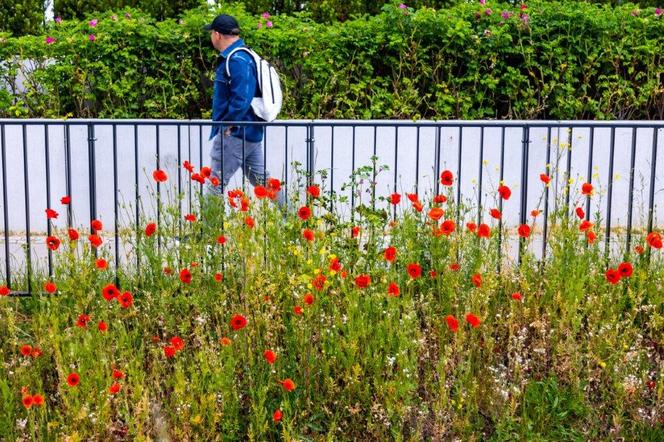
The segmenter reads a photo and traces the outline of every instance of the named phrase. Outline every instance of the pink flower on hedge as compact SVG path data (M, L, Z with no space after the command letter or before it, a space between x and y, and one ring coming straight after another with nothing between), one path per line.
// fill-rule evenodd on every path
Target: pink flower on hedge
M512 13L507 11L503 11L501 14L501 16L503 20L507 20L513 15Z
M486 0L480 0L480 4L483 5L485 5L486 4Z
M263 19L267 19L271 17L270 16L269 12L265 12L261 14L261 16Z
M662 15L663 11L662 8L656 8L655 11L655 16L659 16Z
M111 18L113 21L117 21L118 18L117 15L112 15Z
M406 5L402 3L399 6L400 9L407 9L407 5Z
M94 42L96 40L96 36L94 34L90 34L89 37L88 36L90 42Z
M131 18L131 14L128 12L125 13L125 18Z
M270 21L269 20L266 24L266 25L268 28L272 28L273 27L273 23Z
M45 43L49 45L54 43L56 41L55 38L51 37L52 36L47 36L45 40Z
M60 24L62 20L60 16L57 17L56 16L54 20L56 24Z
M97 19L93 19L88 22L89 26L94 28L95 27L97 26L98 22L98 20Z
M257 25L257 29L261 29L263 26L263 24L259 22Z
M486 8L488 9L485 9L484 14L488 16L492 14L492 10L490 8Z
M520 19L525 23L523 24L528 24L529 22L529 15L525 13L520 13Z

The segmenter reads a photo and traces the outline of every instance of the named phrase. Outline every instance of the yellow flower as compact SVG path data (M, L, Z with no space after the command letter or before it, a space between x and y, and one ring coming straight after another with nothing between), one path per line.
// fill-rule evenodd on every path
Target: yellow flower
M320 268L316 268L315 270L314 268L314 274L316 275L320 273L321 271L321 269Z

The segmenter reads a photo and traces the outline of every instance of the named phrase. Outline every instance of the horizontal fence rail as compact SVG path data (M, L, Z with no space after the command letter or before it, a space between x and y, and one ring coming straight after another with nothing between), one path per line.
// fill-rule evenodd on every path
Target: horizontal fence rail
M512 228L526 223L535 207L542 211L541 226L529 248L542 261L546 258L550 214L560 209L559 194L572 217L575 207L583 207L585 219L601 220L606 254L632 249L635 235L650 232L657 227L664 198L664 159L661 152L663 121L373 121L299 120L268 123L218 123L222 130L230 125L265 126L264 161L271 176L284 181L287 205L298 165L307 172L309 181L323 182L324 191L347 199L328 208L346 219L354 219L357 207L370 201L390 210L394 216L406 207L391 207L385 201L362 197L343 188L354 170L367 166L372 167L373 197L408 192L433 195L442 191L438 177L444 169L454 172L456 200L473 206L469 213L462 213L458 204L455 219L460 228L467 222L483 223L490 219L489 210L496 207L503 215L497 222L501 236L503 227ZM186 159L199 168L210 164L210 120L92 120L0 119L2 222L0 262L1 280L17 295L32 295L35 275L53 275L53 257L45 242L47 235L73 227L91 234L90 219L102 219L104 231L114 234L111 247L116 273L119 266L134 266L140 271L140 256L133 256L118 236L123 228L140 230L141 210L159 223L162 216L158 202L170 192L181 196L179 211L191 212L193 200L203 189L199 183L193 183L182 165ZM506 244L505 259L520 260L523 251L518 238L515 244ZM585 181L598 189L597 197L579 199L578 189ZM514 192L509 202L495 196L498 184L506 183ZM150 179L154 169L164 169L170 178L167 187ZM225 190L248 187L245 177L239 170ZM47 220L45 212L48 207L60 212L58 218ZM540 173L554 178L548 187L542 186ZM71 204L61 205L60 197L70 196Z

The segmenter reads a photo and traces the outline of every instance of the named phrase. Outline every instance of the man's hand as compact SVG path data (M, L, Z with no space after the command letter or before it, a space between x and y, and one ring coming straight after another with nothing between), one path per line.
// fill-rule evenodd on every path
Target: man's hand
M232 126L225 129L227 130L224 131L224 135L226 136L230 136L231 132L232 127L233 128Z

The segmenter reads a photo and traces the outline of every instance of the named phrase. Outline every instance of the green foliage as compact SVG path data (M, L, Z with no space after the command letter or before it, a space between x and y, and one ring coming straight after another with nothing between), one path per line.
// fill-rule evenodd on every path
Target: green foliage
M0 0L0 32L8 32L14 35L39 34L43 32L44 10L45 0Z
M381 14L330 25L314 22L307 13L269 17L274 27L268 28L266 19L245 12L240 4L209 11L207 7L186 12L180 21L168 20L159 23L147 15L131 9L94 15L100 22L93 30L86 22L66 20L50 27L46 33L57 41L47 46L45 36L10 38L0 48L0 76L6 84L13 84L18 74L27 77L25 92L13 92L12 104L0 109L1 116L159 117L188 118L209 117L211 82L216 54L201 26L221 11L238 16L247 43L279 68L286 90L283 118L449 118L470 119L493 118L551 119L664 119L664 63L661 50L664 45L664 15L657 16L653 7L632 16L633 5L615 8L595 6L587 3L544 3L531 3L525 11L508 5L493 5L491 13L480 4L462 4L446 9L402 9L395 5L386 6ZM38 67L28 73L19 60L36 60ZM97 37L93 43L87 39L91 32Z
M160 0L54 0L54 14L65 19L75 18L80 19L91 13L97 13L129 7L135 8L150 15L158 20L162 20L173 17L177 17L186 10L199 6L205 0L170 0L166 1Z

